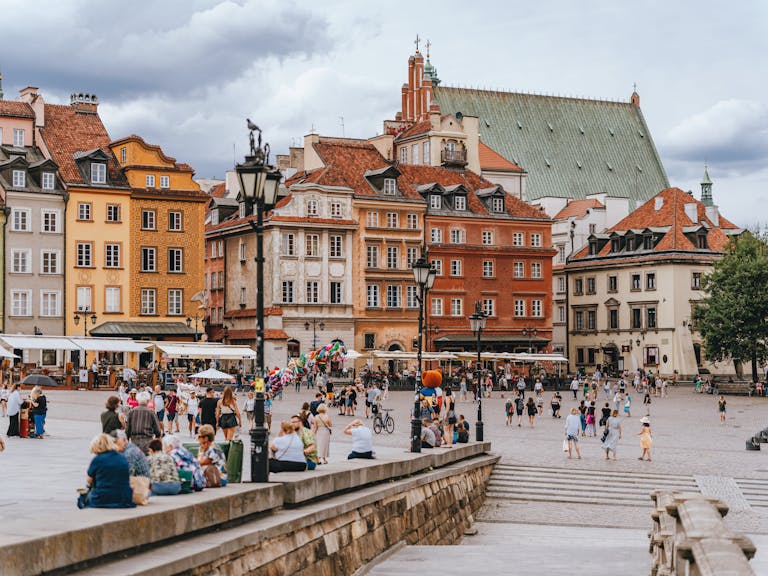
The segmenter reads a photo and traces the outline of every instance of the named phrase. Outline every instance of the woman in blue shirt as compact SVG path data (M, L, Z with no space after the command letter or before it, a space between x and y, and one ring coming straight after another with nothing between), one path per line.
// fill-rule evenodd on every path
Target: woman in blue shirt
M100 508L130 508L135 506L132 499L132 491L129 480L129 468L127 458L117 451L117 447L111 437L105 434L100 434L93 439L90 446L90 451L95 455L88 468L86 481L88 488L87 492L80 494L77 504L79 508L93 507Z

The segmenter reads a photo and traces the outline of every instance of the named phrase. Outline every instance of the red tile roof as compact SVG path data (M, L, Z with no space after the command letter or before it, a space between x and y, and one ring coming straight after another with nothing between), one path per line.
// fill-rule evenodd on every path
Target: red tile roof
M404 130L397 137L398 140L403 139L409 138L409 137L428 133L432 128L430 120L426 120L414 124Z
M334 138L321 138L319 143L315 143L314 147L326 167L295 176L286 183L289 187L298 184L313 183L319 185L339 186L351 188L355 195L377 197L377 193L365 177L366 171L396 166L402 175L398 178L398 189L404 198L417 201L424 201L416 187L424 184L438 183L445 187L462 184L471 192L496 186L489 181L468 170L461 172L450 170L444 168L421 165L394 164L387 161L374 146L366 141ZM507 213L513 216L542 219L549 218L544 212L508 194L506 198ZM469 194L468 207L471 212L478 214L488 214L488 210L475 194Z
M97 113L77 112L73 106L45 104L45 126L39 130L53 160L57 163L62 179L68 184L86 184L72 156L78 152L84 152L98 148L102 150L109 156L108 169L110 185L128 186L110 149L111 140Z
M729 242L729 236L722 230L738 230L738 228L725 218L719 216L717 227L706 214L706 207L691 195L678 188L669 188L663 190L611 228L605 233L619 232L623 233L632 230L642 230L648 228L668 228L662 239L654 246L653 252L677 251L682 252L701 252L685 234L683 228L704 225L707 232L707 251L722 252ZM685 206L691 204L696 205L696 217L695 221L688 217ZM588 257L590 248L585 245L573 258L577 259ZM601 250L597 256L612 256L610 241ZM621 252L622 257L632 256L632 252ZM657 209L657 199L662 199Z
M516 164L508 160L480 140L479 145L479 160L481 170L492 171L524 172L523 168Z
M0 116L18 117L25 118L35 118L34 112L31 106L25 102L2 100L0 100Z
M215 198L224 198L226 194L226 183L222 183L215 186L210 190L209 195Z
M581 200L570 200L567 205L554 216L553 220L564 220L572 217L581 218L586 215L587 210L594 208L605 208L604 204L603 204L596 199L583 199Z

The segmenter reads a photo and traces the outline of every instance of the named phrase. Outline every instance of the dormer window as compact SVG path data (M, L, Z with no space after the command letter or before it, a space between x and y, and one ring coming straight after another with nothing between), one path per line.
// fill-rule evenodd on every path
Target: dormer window
M395 178L384 178L383 191L385 195L393 196L396 195L397 190L397 186Z
M41 185L43 190L53 190L55 187L55 174L52 172L43 172L41 179Z
M12 175L12 184L14 188L26 188L26 172L22 170L13 170Z
M634 240L635 242L635 237L632 235L628 235L626 238L626 248L629 252L635 249L635 245Z
M126 163L127 159L127 149L126 147L122 147L120 151L121 159L121 163L124 164Z
M700 234L698 235L697 236L697 248L700 249L707 249L707 238L705 234Z
M318 202L315 200L308 200L306 205L307 209L307 215L310 216L317 216L318 214Z
M16 147L24 147L25 143L25 129L13 129L13 145Z
M246 203L244 202L240 202L239 205L239 217L241 218L245 218L246 216Z
M91 163L91 184L106 184L106 163Z
M589 254L592 255L596 255L598 252L598 245L596 240L590 240L589 245Z
M504 212L504 198L494 197L496 198L492 198L491 208L493 212L499 213Z
M651 250L653 247L653 236L652 234L648 234L643 236L643 248L646 250Z
M169 189L170 187L170 177L168 176L160 176L160 188L165 189Z
M466 210L466 197L464 196L456 196L454 202L455 210L459 211L463 211Z
M442 200L441 196L434 194L430 196L430 209L441 209L442 205Z

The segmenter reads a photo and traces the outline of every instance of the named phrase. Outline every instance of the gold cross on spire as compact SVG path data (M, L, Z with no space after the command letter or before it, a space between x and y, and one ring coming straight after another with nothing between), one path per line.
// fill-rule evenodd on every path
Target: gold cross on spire
M429 39L428 38L425 44L426 48L426 54L428 60L430 56L430 48L432 44L431 43Z
M419 44L421 39L420 38L418 34L417 34L416 38L414 42L414 43L416 47L416 51L418 54L419 50Z

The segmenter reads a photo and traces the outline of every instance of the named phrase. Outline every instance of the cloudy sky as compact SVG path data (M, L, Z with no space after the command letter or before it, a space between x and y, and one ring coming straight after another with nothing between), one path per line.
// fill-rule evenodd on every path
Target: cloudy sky
M399 109L399 93L416 33L432 42L432 60L445 84L627 100L636 81L643 111L673 185L698 191L705 160L709 163L715 198L724 214L744 227L768 222L768 82L765 60L768 48L768 1L657 0L614 1L528 0L414 2L410 1L140 0L120 3L95 0L0 0L0 66L6 98L15 98L20 87L39 86L48 102L68 103L70 92L92 92L100 96L100 113L113 139L135 132L197 170L198 177L218 177L246 152L245 117L253 118L263 129L275 152L284 152L313 128L322 134L369 137L381 130L381 121Z

